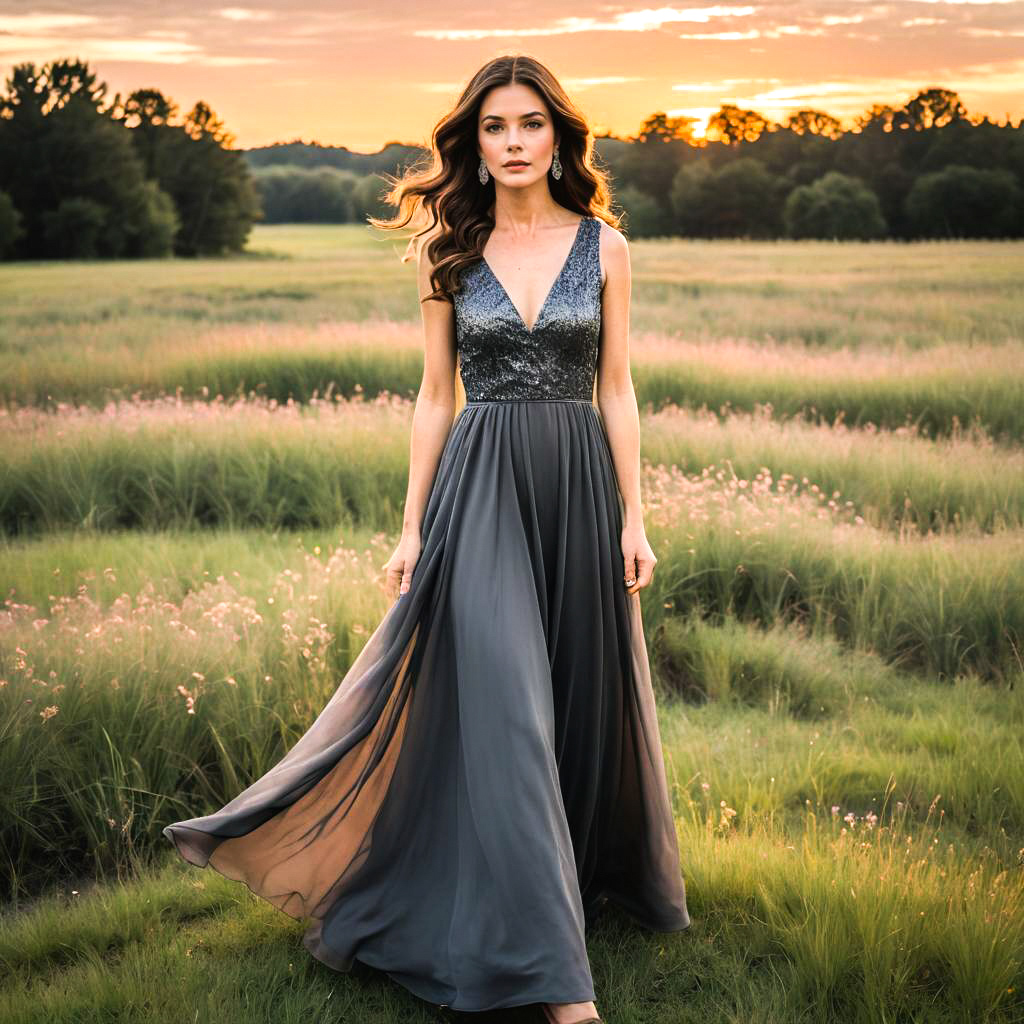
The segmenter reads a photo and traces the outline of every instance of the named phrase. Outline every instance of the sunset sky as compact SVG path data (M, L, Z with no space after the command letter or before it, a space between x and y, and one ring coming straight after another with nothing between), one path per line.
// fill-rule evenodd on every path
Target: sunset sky
M1024 115L1024 0L896 0L886 3L829 0L651 8L599 4L573 7L521 2L500 5L390 2L364 6L320 3L211 8L193 1L33 5L0 0L0 68L5 83L15 63L77 56L88 61L112 94L140 87L158 87L185 111L201 98L211 105L243 147L302 138L370 153L391 140L427 144L435 121L447 110L475 69L494 55L525 52L549 65L597 131L629 135L655 110L705 119L723 102L753 108L775 120L805 106L826 111L848 122L875 102L901 105L921 87L936 86L956 90L970 113L1017 121Z

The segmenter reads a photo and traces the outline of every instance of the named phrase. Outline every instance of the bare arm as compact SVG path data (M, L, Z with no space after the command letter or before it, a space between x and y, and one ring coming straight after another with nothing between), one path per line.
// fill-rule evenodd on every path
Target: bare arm
M397 582L400 595L408 591L415 564L419 557L421 526L430 492L444 446L452 426L455 401L454 375L456 362L454 312L451 302L440 300L421 301L432 291L429 281L431 265L425 249L430 237L425 237L419 252L417 283L424 333L424 363L423 374L414 409L410 441L410 464L408 485L404 508L402 536L397 549L384 567L388 572L388 582L392 589Z
M597 401L606 430L624 510L622 542L625 580L636 579L636 586L626 586L630 594L649 584L656 559L647 541L643 520L640 487L640 437L638 408L630 370L628 341L631 286L631 269L628 243L621 233L601 222L600 251L606 276L602 296L602 325L597 377Z

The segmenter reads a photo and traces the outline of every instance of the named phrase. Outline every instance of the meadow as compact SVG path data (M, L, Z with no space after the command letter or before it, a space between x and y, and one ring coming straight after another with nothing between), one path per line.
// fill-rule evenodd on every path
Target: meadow
M610 909L588 936L600 1011L609 1024L1024 1023L1024 366L1022 243L829 244L656 241L633 242L632 366L640 408L644 521L659 564L641 599L692 924L684 933L647 934ZM408 469L408 436L422 361L413 265L398 261L404 245L356 227L259 226L242 258L6 266L0 277L0 844L0 1019L21 1022L307 1020L379 1022L451 1019L368 967L343 976L310 959L299 943L302 926L219 875L183 864L160 833L163 824L216 809L272 765L310 724L389 606L381 567L397 543ZM541 1019L510 1011L489 1020Z

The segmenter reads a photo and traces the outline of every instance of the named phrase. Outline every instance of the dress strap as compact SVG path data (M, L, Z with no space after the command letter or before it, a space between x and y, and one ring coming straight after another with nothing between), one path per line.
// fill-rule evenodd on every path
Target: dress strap
M600 241L601 219L589 214L587 220L584 250L586 263L594 281L595 279L600 288L601 269L600 260Z

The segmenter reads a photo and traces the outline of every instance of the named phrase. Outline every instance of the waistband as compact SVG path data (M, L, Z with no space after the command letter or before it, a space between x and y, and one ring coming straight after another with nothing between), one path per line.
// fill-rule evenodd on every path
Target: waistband
M513 399L497 399L475 400L467 400L466 405L469 406L502 404L525 403L571 403L589 405L593 405L593 401L589 399L567 398L517 398Z

